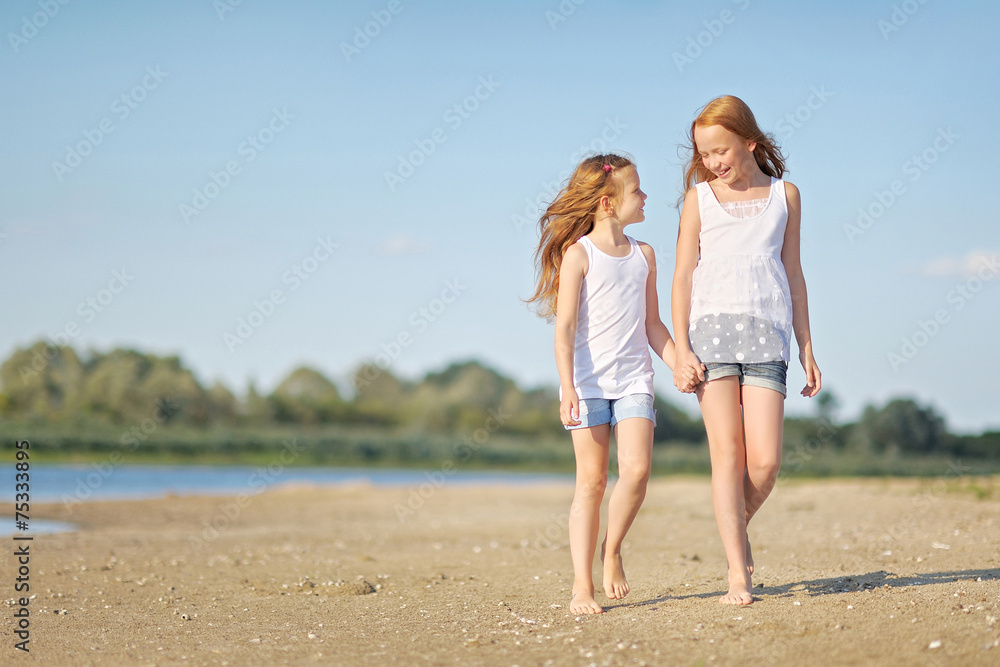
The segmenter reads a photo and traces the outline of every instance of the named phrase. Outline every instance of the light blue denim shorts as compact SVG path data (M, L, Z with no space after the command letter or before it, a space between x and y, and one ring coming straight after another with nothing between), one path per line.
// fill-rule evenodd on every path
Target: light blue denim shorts
M591 427L609 423L612 428L619 422L625 419L638 417L650 420L656 425L655 411L653 407L653 395L640 393L628 395L618 399L590 398L580 399L579 404L580 413L579 417L580 425L576 426L563 426L567 430Z
M758 386L774 390L786 396L786 381L788 364L784 361L772 361L757 363L705 363L706 369L705 378L706 382L724 377L737 376L741 385Z

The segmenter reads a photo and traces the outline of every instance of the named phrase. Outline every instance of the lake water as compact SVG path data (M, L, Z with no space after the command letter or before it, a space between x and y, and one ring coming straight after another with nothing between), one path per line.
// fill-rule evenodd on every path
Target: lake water
M112 465L105 464L33 464L30 469L30 503L39 503L160 498L169 495L237 495L244 492L251 495L279 485L299 483L328 486L362 483L385 487L418 487L423 484L442 485L572 483L574 475L514 472L418 470L406 469L372 469L245 466L172 465ZM11 510L15 499L15 470L13 464L0 467L0 497ZM72 524L31 518L29 535L74 530ZM0 519L0 536L15 534L14 518Z
M320 485L338 485L361 483L387 487L418 487L423 484L441 485L571 483L574 475L514 472L418 470L402 469L371 469L244 466L170 465L113 465L105 464L33 464L30 469L30 502L35 503L158 498L169 495L222 495L255 494L278 485L293 483ZM15 497L15 471L13 463L0 467L0 498L12 510ZM41 521L31 520L32 532L42 527ZM0 534L9 534L4 527L0 524Z

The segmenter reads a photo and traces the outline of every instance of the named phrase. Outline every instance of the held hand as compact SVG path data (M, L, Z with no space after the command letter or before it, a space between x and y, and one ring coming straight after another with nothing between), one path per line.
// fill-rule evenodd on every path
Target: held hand
M703 381L705 377L704 373L705 367L694 353L689 349L685 351L679 350L677 354L677 361L674 372L674 383L678 390L684 393L691 393Z
M684 370L688 378L688 384L680 390L685 393L694 393L698 387L704 382L706 367L701 362L696 360L696 366L687 366Z
M578 426L582 423L579 419L579 400L574 388L567 393L564 389L563 397L560 403L560 417L561 421L564 426Z
M690 369L691 373L688 383L685 387L680 389L684 393L694 393L701 384L703 382L698 380L696 375L694 369Z
M675 385L680 392L685 393L693 393L700 383L697 373L698 366L685 365L684 367L678 367L677 375L679 375L679 378L675 376Z
M802 350L799 354L800 361L805 372L806 380L806 385L801 392L801 396L813 398L821 389L821 373L813 357L811 350Z

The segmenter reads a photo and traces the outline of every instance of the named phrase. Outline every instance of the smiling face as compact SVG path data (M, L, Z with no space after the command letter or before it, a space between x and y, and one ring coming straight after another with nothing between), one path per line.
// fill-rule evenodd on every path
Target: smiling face
M743 138L720 125L711 125L707 126L695 126L693 134L695 145L705 167L718 178L720 182L727 184L750 180L760 171L752 152L757 144Z
M647 196L640 188L639 178L636 170L632 167L628 167L617 172L613 177L621 179L621 194L615 206L616 217L625 225L643 221L645 219L643 207Z

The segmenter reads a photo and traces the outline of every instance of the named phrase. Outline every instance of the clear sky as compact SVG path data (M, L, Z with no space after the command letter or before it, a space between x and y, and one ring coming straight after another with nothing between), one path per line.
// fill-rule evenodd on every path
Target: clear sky
M629 229L658 252L661 311L667 323L685 132L698 109L720 93L740 95L780 142L803 200L802 247L816 357L848 420L866 404L905 394L936 407L956 432L998 427L1000 236L992 187L998 172L998 3L924 1L809 3L717 0L710 2L280 2L209 0L105 2L15 0L0 7L3 155L0 165L0 270L7 286L0 332L0 355L44 337L102 351L117 346L181 355L205 384L218 379L241 392L252 377L267 392L297 364L307 363L342 382L361 361L384 353L393 373L412 378L454 360L477 357L527 386L557 384L550 327L519 302L532 293L537 209L587 149L615 149L633 154L648 198L645 222ZM696 402L675 392L665 365L656 360L658 392L695 411ZM793 415L813 408L796 394L805 377L794 362L787 408Z

